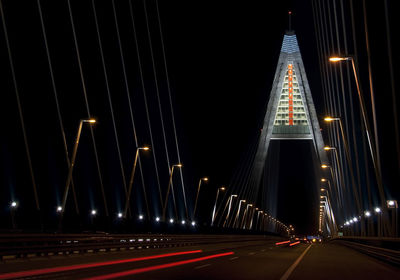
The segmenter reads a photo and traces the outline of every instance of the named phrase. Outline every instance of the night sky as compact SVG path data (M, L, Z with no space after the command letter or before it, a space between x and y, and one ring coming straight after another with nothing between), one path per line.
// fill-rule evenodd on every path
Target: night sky
M210 218L217 187L224 185L228 187L259 133L266 108L284 33L288 26L288 10L293 11L292 26L297 36L318 116L322 119L325 113L311 1L159 1L159 7L171 93L189 211L193 209L195 194L199 178L209 176L209 183L203 185L198 210L204 222ZM65 155L38 10L37 1L22 3L4 0L3 5L34 172L45 223L52 224L56 217L55 208L60 202L67 174ZM114 217L123 208L124 196L122 176L91 1L71 1L72 10L91 116L99 121L93 128L96 141L103 186L110 216ZM157 184L152 152L156 154L161 188L165 194L168 181L168 171L157 97L158 86L170 163L178 163L157 16L156 1L148 0L146 5L157 78L155 82L143 0L133 0L132 4L145 92L148 104L154 144L152 151L141 155L151 219L160 214ZM2 228L10 228L8 204L14 199L20 204L18 211L19 227L33 227L35 208L31 183L3 28L0 32L1 105L0 174L0 213ZM68 10L67 1L41 1L49 48L68 147L71 152L79 121L88 117ZM302 141L285 141L280 144L278 209L277 218L284 222L293 224L300 233L316 232L317 226L318 187L309 143ZM95 2L123 169L127 180L130 174L136 149L118 40L111 0ZM128 0L116 0L115 4L129 92L139 145L151 145L150 132L144 104L144 96ZM105 212L90 130L84 125L78 153L74 177L83 224L89 221L89 211L96 208L102 217ZM137 171L132 198L132 211L134 215L146 213L140 176ZM184 216L179 170L174 178L180 216ZM393 184L397 171L388 172L386 184L390 194L395 196ZM382 23L382 11L371 18L372 27L375 22ZM380 111L390 103L383 97L379 105ZM379 52L378 40L372 40L375 54ZM71 212L74 204L70 195L67 206ZM384 161L395 164L395 158L389 155ZM390 132L384 135L381 145L392 136ZM377 89L387 90L377 82ZM391 119L386 114L382 120ZM167 213L174 213L171 206Z

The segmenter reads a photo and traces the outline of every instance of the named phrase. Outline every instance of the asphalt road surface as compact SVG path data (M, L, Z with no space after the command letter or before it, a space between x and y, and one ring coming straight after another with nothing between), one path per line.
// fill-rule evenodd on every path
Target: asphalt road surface
M293 246L286 244L276 245L274 240L235 242L161 249L151 249L59 256L9 260L0 263L0 279L167 279L301 279L400 279L400 269L388 265L356 251L338 244L297 244Z

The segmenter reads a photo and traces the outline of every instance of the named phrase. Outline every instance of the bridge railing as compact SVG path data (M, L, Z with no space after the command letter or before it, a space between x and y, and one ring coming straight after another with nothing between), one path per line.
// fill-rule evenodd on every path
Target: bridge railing
M387 238L365 237L340 237L331 239L331 241L351 248L375 258L379 259L382 261L389 263L393 265L400 266L400 238Z
M85 253L90 253L112 251L118 251L142 249L176 247L206 244L253 241L278 240L283 238L275 236L251 235L174 235L152 234L68 234L18 234L16 235L1 235L0 242L0 257L4 260L14 258L21 258L41 256L62 255Z

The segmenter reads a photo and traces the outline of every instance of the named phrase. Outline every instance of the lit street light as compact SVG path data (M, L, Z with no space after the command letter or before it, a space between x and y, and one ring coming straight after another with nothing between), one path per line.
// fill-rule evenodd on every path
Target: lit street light
M221 191L225 191L226 188L225 187L221 187L217 189L216 199L215 202L212 215L211 226L213 226L215 218L216 207L218 199L219 193Z
M330 56L329 61L334 62L344 61L351 60L351 57L331 57Z
M238 197L238 195L234 194L232 195L231 195L228 201L229 206L228 207L228 211L224 221L223 226L224 227L226 226L228 222L230 217L230 213L233 199L234 198Z
M330 116L326 117L325 116L324 121L329 122L336 121L340 120L340 118L334 117L328 117Z
M238 209L233 225L234 228L235 226L236 225L234 224L239 223L239 218L241 207L242 202L245 203L246 203L246 200L240 200L239 203ZM240 227L240 224L237 225Z
M129 206L131 193L133 184L136 167L139 154L139 151L142 150L146 151L150 150L150 148L146 146L144 147L138 147L136 150L136 152L134 162L132 169L129 183L128 190L126 194L125 208L124 209L123 217L126 219ZM149 214L148 212L147 214Z
M66 203L70 184L71 184L73 170L75 163L79 142L82 130L83 123L95 124L97 120L93 119L82 119L79 124L78 131L75 142L72 155L71 162L69 169L66 183L65 187L61 206L60 225L61 227L61 221L63 214L65 211Z
M180 163L178 164L172 165L171 171L170 174L168 186L166 195L164 204L163 205L163 221L165 221L166 211L167 206L168 202L168 197L169 195L172 182L174 167L182 168L183 165ZM176 204L174 203L176 219L178 219L177 209L176 208Z
M192 219L196 218L195 217L195 214L196 212L198 199L200 191L201 185L201 184L203 181L207 182L208 180L208 178L206 177L202 178L199 181L197 192L196 196L194 209L193 212Z
M15 201L11 201L10 204L10 212L11 216L12 224L13 229L16 229L15 214L16 209L17 211L18 203Z
M368 119L367 112L363 96L360 88L360 84L358 75L356 67L356 63L355 59L351 55L346 57L331 57L329 60L332 62L351 61L352 65L353 72L355 80L357 92L359 100L362 118L364 125L369 147L370 152L373 164L378 186L380 199L382 206L385 201L384 189L382 181L382 174L381 169L379 148L378 137L378 133L375 104L375 99L374 94L372 89L371 92L371 97L370 99L372 107L372 116L374 127L375 135L375 139L371 139L372 130L371 130ZM386 223L386 218L384 220Z

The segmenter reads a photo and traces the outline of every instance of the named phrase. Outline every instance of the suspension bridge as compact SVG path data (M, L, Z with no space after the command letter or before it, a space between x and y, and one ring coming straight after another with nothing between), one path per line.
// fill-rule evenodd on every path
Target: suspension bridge
M2 110L0 217L0 279L23 279L28 277L82 279L126 279L133 277L147 279L226 279L376 278L397 279L399 274L400 250L398 206L400 163L400 143L396 91L395 20L391 0L378 3L332 0L272 4L264 9L270 17L253 8L232 5L231 9L246 19L231 18L219 4L211 11L206 7L166 3L156 0L63 1L52 3L41 0L32 1L23 9L12 1L0 0L1 32ZM214 130L205 126L215 122ZM227 80L231 84L220 90ZM261 40L270 31L272 36Z

